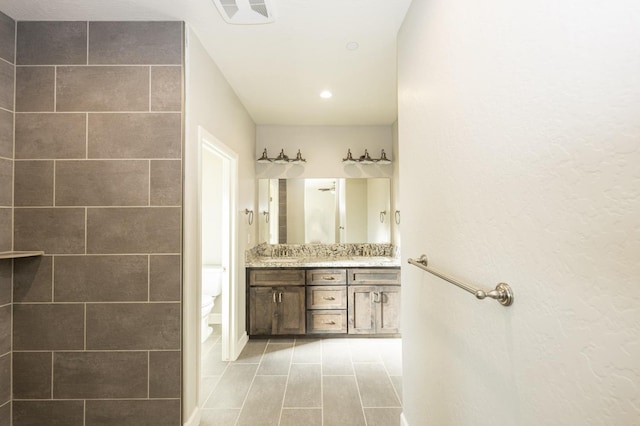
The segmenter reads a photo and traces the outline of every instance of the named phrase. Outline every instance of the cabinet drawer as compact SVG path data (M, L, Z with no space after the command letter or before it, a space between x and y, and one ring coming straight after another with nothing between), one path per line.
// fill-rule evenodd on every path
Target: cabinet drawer
M348 269L348 284L353 285L353 284L366 285L400 285L400 268L369 269L359 268L357 269Z
M305 271L301 269L252 269L249 273L249 284L252 286L275 286L298 285L305 285Z
M307 331L310 333L346 333L347 329L347 315L345 310L319 310L315 311L307 311Z
M347 309L347 297L346 286L314 286L306 288L307 296L307 309Z
M307 270L306 274L307 280L307 285L342 285L346 284L346 269L313 269L311 270Z

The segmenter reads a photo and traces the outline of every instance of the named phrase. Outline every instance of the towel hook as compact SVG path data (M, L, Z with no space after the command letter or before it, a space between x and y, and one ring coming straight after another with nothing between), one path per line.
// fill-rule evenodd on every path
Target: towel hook
M262 213L265 217L265 222L268 223L269 223L270 219L270 212L268 211L263 211Z
M249 210L247 207L244 212L244 214L249 216L248 219L248 224L251 225L253 224L254 213L253 210Z
M385 211L381 211L380 214L380 223L384 223L385 217L387 212Z
M399 225L400 223L400 212L401 211L397 210L395 212L395 223Z

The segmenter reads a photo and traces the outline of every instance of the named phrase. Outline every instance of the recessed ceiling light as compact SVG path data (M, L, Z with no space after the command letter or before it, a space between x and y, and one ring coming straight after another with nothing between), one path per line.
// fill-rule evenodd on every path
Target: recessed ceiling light
M355 41L351 41L346 44L346 48L351 51L353 51L359 48L359 43L358 43Z
M320 97L324 99L328 99L332 97L332 93L330 92L331 91L325 90L320 93Z

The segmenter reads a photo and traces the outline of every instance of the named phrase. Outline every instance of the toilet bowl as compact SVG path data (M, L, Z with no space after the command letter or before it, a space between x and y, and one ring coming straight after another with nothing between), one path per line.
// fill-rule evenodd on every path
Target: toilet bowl
M214 306L216 297L220 295L221 291L223 267L219 265L203 265L202 272L202 286L201 319L201 341L204 341L208 338L212 331L208 318Z

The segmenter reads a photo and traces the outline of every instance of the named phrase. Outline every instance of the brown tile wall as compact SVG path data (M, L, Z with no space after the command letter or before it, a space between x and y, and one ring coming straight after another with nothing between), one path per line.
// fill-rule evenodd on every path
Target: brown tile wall
M12 147L9 166L0 161L0 185L5 179L5 169L10 166L15 196L13 240L15 250L45 250L45 257L14 260L13 308L13 425L181 425L181 314L182 152L183 24L176 22L17 22L15 160ZM0 110L0 136L3 132L2 113L13 115L11 111ZM0 193L0 203L10 200ZM4 74L0 66L0 83Z
M13 221L13 180L14 158L14 90L15 68L15 21L8 16L0 12L0 252L13 249L12 233ZM12 260L0 260L0 426L7 426L11 425L12 393L11 369L12 360Z

